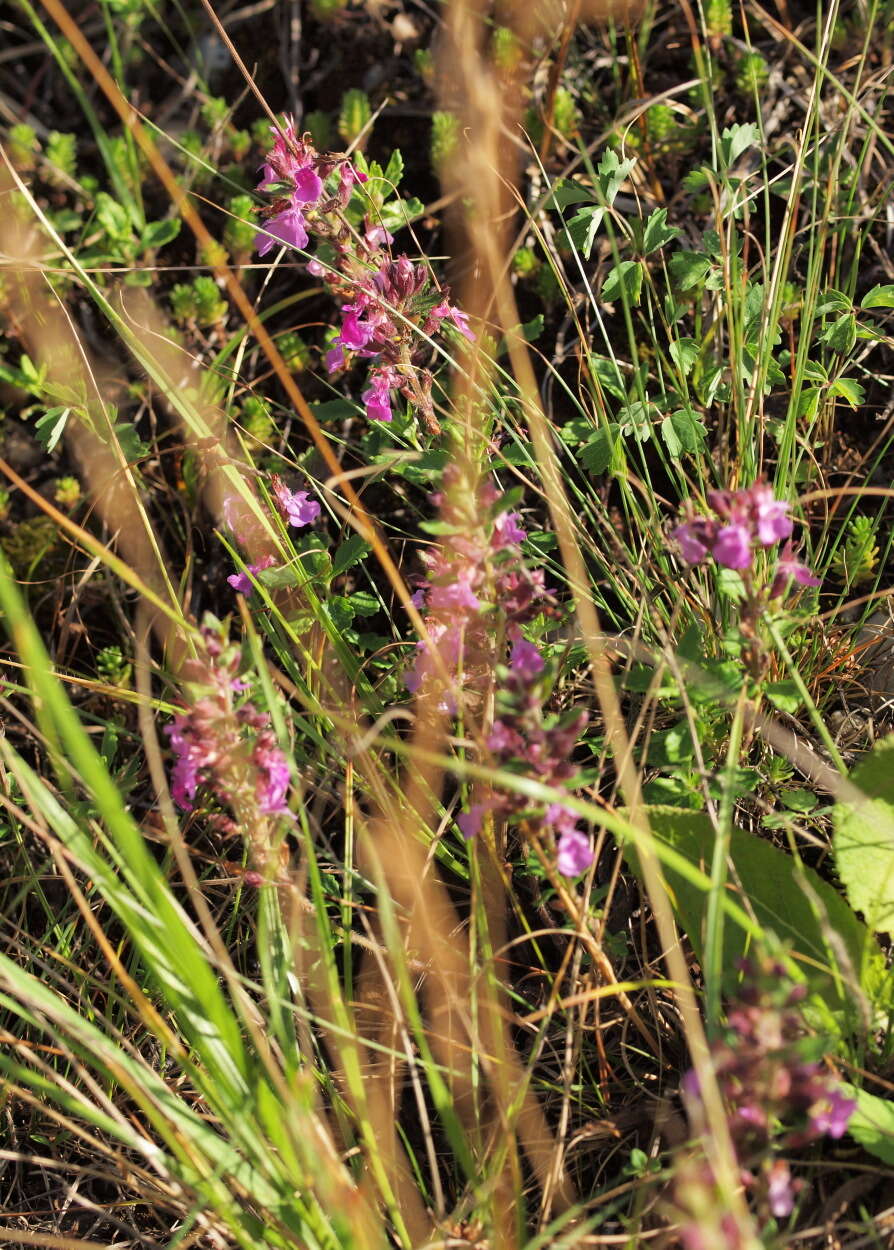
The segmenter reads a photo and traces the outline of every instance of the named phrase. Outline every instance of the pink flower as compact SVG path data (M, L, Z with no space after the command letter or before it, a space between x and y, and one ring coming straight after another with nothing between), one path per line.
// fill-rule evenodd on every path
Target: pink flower
M671 532L678 544L684 561L690 564L698 564L704 559L708 552L707 537L707 523L698 518L694 521L679 525Z
M432 311L430 316L438 321L450 320L463 335L470 341L475 341L475 336L469 326L467 314L461 312L458 308L451 306L447 300L443 300Z
M300 250L307 246L308 238L303 215L297 207L290 207L270 218L265 224L263 231L255 237L255 246L260 256L264 256L273 249L277 241Z
M281 814L287 811L286 798L290 782L290 772L288 764L281 750L271 741L272 735L265 733L260 735L253 753L253 761L258 771L256 793L260 810L267 814Z
M821 1102L810 1110L810 1126L816 1134L823 1134L836 1139L842 1137L857 1106L856 1101L845 1096L839 1088L833 1088Z
M787 502L775 499L769 487L755 487L756 502L755 506L758 538L762 545L769 546L776 542L789 537L793 530L793 522L788 513L791 505Z
M527 537L526 531L519 525L520 515L516 512L505 512L499 514L495 520L491 542L494 549L499 550L512 545L520 545Z
M460 579L449 585L435 585L430 588L428 604L430 611L451 614L465 610L477 611L481 605L479 600L466 580Z
M318 174L307 165L296 172L294 178L294 190L290 198L293 204L309 204L316 203L323 194L323 184Z
M370 420L390 422L393 416L390 399L390 391L395 379L391 370L379 370L370 374L369 380L371 384L367 390L361 395L366 406L367 416Z
M788 541L780 554L770 594L770 598L776 598L783 594L788 588L792 579L802 586L817 586L821 585L821 579L813 575L812 571L795 557L794 551L791 543Z
M363 322L359 318L363 310L353 306L347 305L342 308L343 322L341 330L335 342L351 350L358 350L364 348L370 340L375 328L367 322Z
M344 348L341 344L337 344L330 349L326 354L325 361L327 372L331 374L345 367L346 361L346 357Z
M523 682L533 682L542 672L544 668L544 660L537 648L533 644L522 638L513 645L510 655L510 667Z
M372 248L377 248L386 246L393 242L393 237L387 229L381 224L375 224L367 227L364 234L364 241Z
M588 838L580 830L571 829L562 833L559 839L557 849L557 866L561 875L571 878L579 875L591 866L593 859L593 852Z
M466 840L479 835L484 816L494 807L492 802L471 804L468 813L462 812L456 817L456 822Z
M752 557L750 537L748 529L743 523L734 523L720 529L713 547L713 554L718 563L733 569L743 569L750 565Z
M767 1193L768 1203L771 1213L777 1218L784 1218L790 1214L794 1205L794 1195L791 1174L787 1163L781 1159L776 1159L770 1167L767 1182Z
M275 560L272 554L264 557L257 563L248 565L246 570L228 576L227 582L237 593L248 596L254 588L248 574L256 575L262 570L268 568L274 564Z
M272 479L274 494L283 516L288 524L296 528L302 528L315 522L321 513L321 505L316 501L310 499L307 491L292 492L275 474Z

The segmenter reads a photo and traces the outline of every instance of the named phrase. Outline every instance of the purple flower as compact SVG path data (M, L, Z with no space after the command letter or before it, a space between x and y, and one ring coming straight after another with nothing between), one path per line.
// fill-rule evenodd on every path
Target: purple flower
M561 875L568 877L576 877L589 868L593 861L593 854L589 840L580 830L571 829L562 833L559 839L557 849L557 866Z
M792 578L800 585L815 587L821 585L821 579L813 575L812 571L795 557L794 551L791 543L788 541L780 554L770 594L771 599L781 595L788 587Z
M395 379L392 370L384 369L370 374L369 380L371 385L361 396L366 405L367 417L371 420L390 422L393 416L390 399L390 391Z
M746 525L737 522L723 527L719 530L712 552L717 562L731 569L743 569L750 565L752 557L749 531Z
M393 242L393 237L387 229L381 224L375 224L367 227L364 234L364 241L372 248L376 248L383 247Z
M544 669L544 660L536 646L522 638L513 644L510 655L510 667L523 682L533 682Z
M845 1096L839 1088L833 1088L820 1103L811 1109L809 1117L811 1127L815 1133L835 1138L842 1137L856 1108L856 1101Z
M433 309L430 316L438 321L445 320L450 320L463 335L470 341L475 341L475 336L469 327L468 316L457 308L450 305L447 300L443 301Z
M261 570L271 567L275 562L275 558L271 555L267 555L256 563L247 565L246 571L242 571L228 576L227 580L229 584L236 592L247 596L251 593L253 586L248 574L256 576Z
M343 323L336 342L351 350L359 350L365 347L373 335L374 327L367 322L361 321L360 317L363 310L353 305L346 305L341 310L344 315Z
M258 772L256 793L260 810L267 814L281 814L287 811L286 798L290 782L290 772L288 764L281 750L270 740L272 735L265 733L260 735L253 753L253 762Z
M690 564L697 564L704 559L708 552L708 547L705 540L707 524L699 520L682 524L678 526L672 531L672 535L679 545L683 559Z
M479 834L484 816L492 809L492 803L477 803L471 805L468 812L461 813L456 817L456 822L464 837L468 840Z
M273 249L277 240L296 249L304 249L308 242L308 236L303 216L298 208L291 206L271 218L264 224L264 230L255 237L255 246L260 256L264 256Z
M788 514L790 507L789 502L774 499L770 487L752 487L754 493L758 540L762 545L769 546L776 542L789 537L793 529L793 521Z
M527 537L526 531L519 525L520 515L516 512L504 512L499 514L495 520L491 542L494 549L499 550L511 545L520 545Z
M439 585L432 586L429 592L429 609L433 612L443 612L449 614L464 610L478 611L481 605L479 600L466 580L460 579L448 586Z
M316 203L323 194L323 184L318 174L307 165L297 171L294 177L294 190L291 197L293 204L307 204Z
M300 528L312 524L319 516L321 512L321 505L316 501L310 499L307 491L292 492L278 477L274 476L272 480L274 493L284 518L288 524L296 528Z
M336 344L326 353L325 360L327 371L330 375L345 367L346 359L344 347L340 344Z
M784 1160L778 1159L770 1167L767 1179L767 1197L770 1210L775 1218L785 1218L791 1213L794 1203L794 1193L791 1176L788 1165Z

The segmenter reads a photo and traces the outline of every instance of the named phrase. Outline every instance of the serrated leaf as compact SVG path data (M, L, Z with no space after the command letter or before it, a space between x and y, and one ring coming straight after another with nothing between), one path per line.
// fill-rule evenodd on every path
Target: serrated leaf
M855 410L865 402L865 391L862 385L852 378L842 377L833 382L829 388L829 395L842 397Z
M567 245L581 252L585 259L589 259L596 234L603 219L605 210L597 205L585 209L576 214L568 223L562 234Z
M577 183L567 180L561 180L552 191L546 201L546 207L554 209L561 209L582 203L592 203L594 197L591 190Z
M662 247L679 235L680 231L677 227L667 226L667 208L659 208L652 213L646 223L643 235L643 253L648 255Z
M688 376L698 358L700 346L695 339L685 337L669 343L669 353L674 363L684 376Z
M355 565L371 550L371 546L358 534L353 534L337 548L332 558L332 578L336 577L342 574Z
M710 258L703 253L690 251L678 251L669 258L668 267L671 279L675 287L682 291L689 290L704 280L708 274L711 267Z
M52 452L58 443L63 433L71 411L71 407L54 407L49 409L35 422L35 433L38 439L48 452Z
M399 149L394 149L391 154L388 163L384 172L384 179L396 188L399 184L401 180L405 166L403 157Z
M852 906L863 914L869 926L882 933L894 934L894 735L890 735L876 744L851 773L849 780L864 797L835 805L834 814L835 833L833 842L837 870Z
M702 421L691 408L681 408L670 414L662 422L661 429L662 437L670 455L676 459L681 453L696 454L704 446L706 431Z
M876 285L861 299L861 307L865 309L880 308L894 308L894 284Z
M129 216L125 208L106 192L99 192L96 198L96 220L111 240L126 240L132 238L132 228Z
M856 341L856 319L852 313L847 313L838 317L820 336L820 341L828 345L830 349L841 354L846 354L851 351Z
M618 436L618 427L616 423L610 423L608 427L597 430L580 451L580 461L592 474L599 474L605 472L611 463L614 444Z
M620 262L609 271L602 288L601 297L606 302L613 302L624 299L625 295L628 302L633 305L637 305L640 299L643 276L642 264L638 261L625 260Z
M740 155L750 147L757 145L760 140L760 131L756 123L735 124L724 129L721 136L720 151L722 161L727 168L733 165Z
M628 405L619 412L619 424L620 432L625 436L631 435L639 442L645 442L651 437L653 426L653 416L657 414L657 407L651 402L635 401Z
M607 149L598 167L600 189L608 205L612 204L620 187L632 171L636 163L636 158L628 158L621 160L613 149Z

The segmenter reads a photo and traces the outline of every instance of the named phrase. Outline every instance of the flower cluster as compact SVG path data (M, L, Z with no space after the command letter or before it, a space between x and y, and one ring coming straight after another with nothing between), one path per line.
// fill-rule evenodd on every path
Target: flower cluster
M544 585L543 572L527 568L520 547L526 536L518 514L506 509L500 492L488 481L472 492L464 490L460 471L454 465L445 470L444 491L434 499L440 506L443 543L426 553L427 577L412 598L423 614L428 639L417 644L415 662L405 681L409 689L423 697L433 696L450 712L473 709L488 676L510 648L508 665L501 677L499 716L493 723L487 743L494 764L517 771L523 769L547 785L565 787L577 771L569 759L587 715L577 713L564 723L548 724L542 706L549 692L545 662L537 647L524 637L521 627L541 613L552 614L552 603ZM457 818L466 837L476 836L487 811L529 821L556 834L558 871L574 877L590 865L592 854L587 837L576 826L575 814L557 803L532 813L530 802L516 794L492 792Z
M281 129L274 130L274 145L266 160L258 189L276 195L255 245L263 256L278 242L300 249L307 248L311 232L328 243L333 262L328 267L315 258L308 263L308 271L324 280L340 304L341 325L325 361L330 374L349 366L356 356L373 361L363 398L369 419L389 422L392 418L391 395L396 390L421 412L431 432L438 432L431 396L432 377L422 365L426 339L433 338L447 321L469 340L473 338L466 316L449 302L446 292L435 287L430 270L402 255L394 259L388 249L393 237L382 225L367 219L362 233L352 229L343 214L355 187L367 178L344 158L317 154L307 135L298 138L290 121Z
M752 568L755 552L760 548L768 548L785 539L785 544L779 556L769 598L777 598L787 589L792 579L804 586L818 586L820 582L807 567L796 558L791 541L793 526L789 503L774 498L771 487L758 481L750 487L734 491L708 491L707 499L714 516L689 515L686 521L676 527L673 532L683 558L688 564L699 564L710 554L721 566L741 571Z
M844 1134L855 1106L823 1065L810 1057L811 1041L805 1037L798 1006L805 994L804 986L793 984L783 963L768 960L759 968L746 959L741 963L744 979L737 1000L728 1013L729 1037L712 1048L712 1063L727 1112L729 1126L744 1188L753 1193L766 1212L778 1219L789 1216L802 1182L794 1179L781 1151L797 1149L823 1136L838 1138ZM698 1100L700 1087L693 1071L683 1078L684 1098ZM700 1250L699 1229L693 1229L692 1236L683 1242L688 1250Z
M283 520L292 527L303 528L314 523L321 514L321 505L310 498L307 491L291 491L277 474L272 474L271 481L274 497ZM224 506L224 516L235 537L243 547L247 546L245 528L249 527L254 531L258 530L254 517L236 496L230 496ZM238 594L249 595L253 589L250 575L256 576L259 572L276 564L274 556L268 553L246 566L246 570L228 576L227 582Z
M270 727L269 717L249 700L240 699L248 688L238 675L242 657L238 648L225 645L217 624L202 628L204 658L193 662L189 676L198 693L187 709L175 716L167 731L176 759L172 770L171 789L175 802L184 812L193 810L198 789L206 786L222 806L231 808L240 822L250 822L263 814L273 815L287 813L286 799L290 780L290 769Z
M587 712L579 711L552 723L545 719L543 710L547 689L546 663L538 648L521 637L511 647L507 673L499 694L499 716L494 723L487 743L497 767L515 770L521 762L544 785L561 788L572 782L578 770L572 759L574 748L588 720ZM561 803L554 803L528 817L543 830L551 830L556 838L558 871L566 877L576 877L591 865L593 857L589 839L577 826L577 815ZM508 793L493 801L493 806L506 814L527 814L531 803L521 795ZM483 813L469 813L479 818Z

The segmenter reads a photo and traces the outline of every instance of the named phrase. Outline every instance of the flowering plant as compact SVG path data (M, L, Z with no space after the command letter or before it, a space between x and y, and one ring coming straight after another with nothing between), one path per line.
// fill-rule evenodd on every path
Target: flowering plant
M276 196L265 212L265 223L255 242L260 256L269 253L277 242L301 250L308 247L312 233L325 242L328 265L315 256L308 264L308 272L322 279L335 297L341 300L341 324L325 360L330 374L350 366L355 357L372 361L363 398L369 420L392 421L391 395L397 390L418 410L431 433L440 432L431 396L432 376L423 366L426 344L448 324L469 340L474 338L465 315L450 303L447 290L436 286L429 266L413 263L405 254L394 258L388 249L394 238L381 222L365 216L361 231L353 227L344 213L355 192L368 177L346 158L316 153L309 135L296 136L293 121L287 120L282 128L273 128L274 144L265 161L258 190Z

